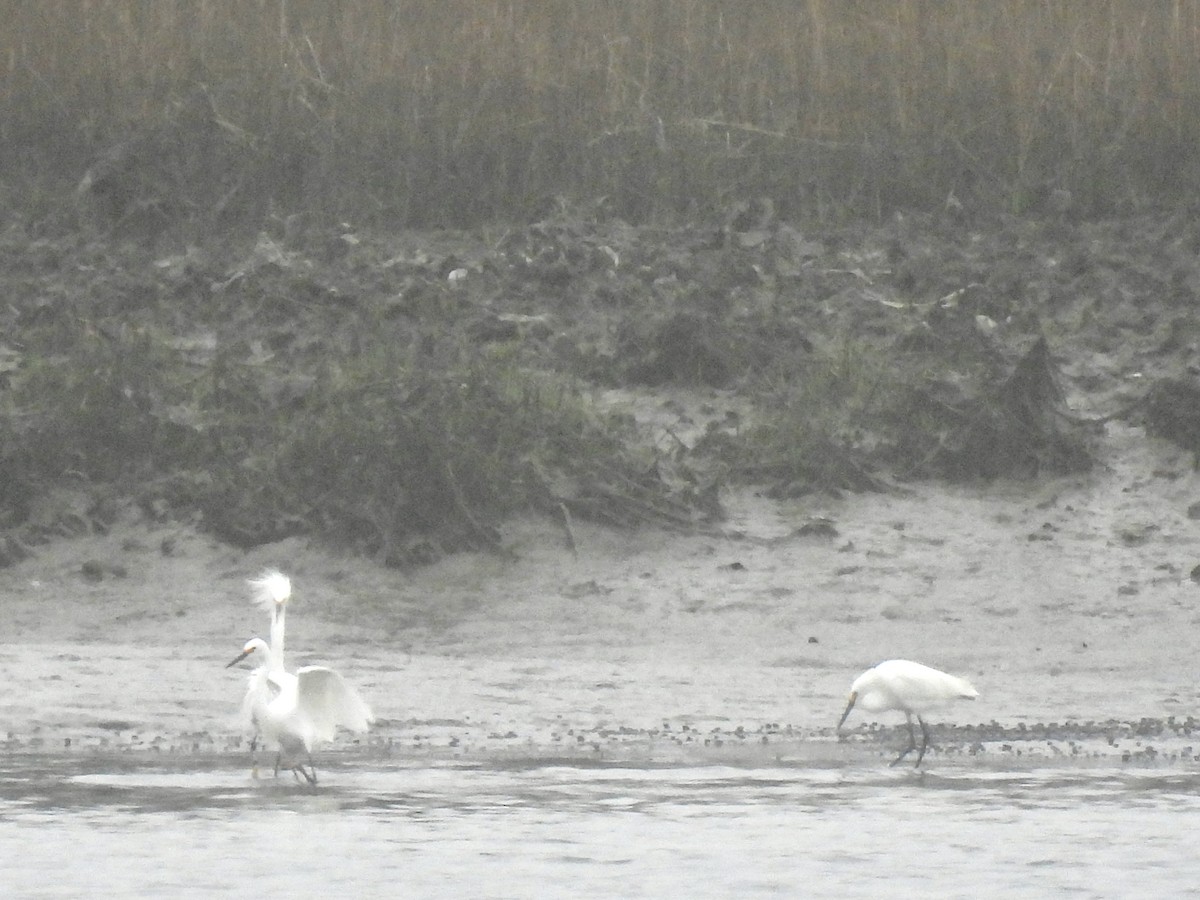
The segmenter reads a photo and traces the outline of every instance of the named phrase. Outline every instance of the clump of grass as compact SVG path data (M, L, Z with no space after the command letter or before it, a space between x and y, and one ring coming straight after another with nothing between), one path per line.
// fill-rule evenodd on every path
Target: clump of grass
M479 353L449 335L431 355L395 345L393 333L364 331L353 348L327 353L315 371L298 355L253 365L237 360L237 350L217 352L197 363L178 342L147 327L108 335L86 326L70 333L57 326L42 341L61 346L62 354L24 362L7 396L6 419L24 424L7 433L0 457L7 475L32 487L52 483L68 472L88 482L120 485L158 514L199 514L207 527L226 540L246 547L299 532L321 536L394 565L457 549L498 545L497 523L515 511L533 510L622 522L687 520L688 506L665 480L653 475L655 455L626 420L598 415L568 379L527 370L502 346Z
M30 348L6 396L5 419L13 426L6 432L2 457L26 460L21 469L25 478L50 481L70 471L91 481L119 481L139 477L163 465L198 465L210 456L203 431L186 421L186 400L191 391L190 376L168 345L149 328L104 332L90 323L71 322L70 326L36 329L28 333ZM57 346L59 352L45 352L48 346Z
M408 367L393 375L351 359L330 368L306 401L304 417L288 431L275 464L278 480L304 501L326 533L339 534L389 562L402 558L410 541L440 543L444 547L490 546L496 542L494 523L520 509L541 508L548 512L557 501L542 473L584 471L623 458L620 431L589 412L578 395L565 383L521 370L498 354L484 354L438 372Z
M737 479L768 484L774 494L788 496L819 490L871 490L884 486L876 472L892 477L939 477L955 481L1030 476L1038 473L1084 471L1092 465L1094 424L1071 414L1064 404L1046 340L1038 340L1011 365L984 344L972 355L964 349L953 363L945 356L909 351L899 344L846 337L839 345L818 351L789 377L767 386L758 395L757 420L724 455Z
M756 392L758 408L755 422L740 437L733 474L740 479L771 484L775 493L789 495L824 489L862 490L877 486L870 470L880 444L888 438L878 430L884 415L904 389L902 370L877 349L846 338L838 346L822 349L784 375L778 372Z

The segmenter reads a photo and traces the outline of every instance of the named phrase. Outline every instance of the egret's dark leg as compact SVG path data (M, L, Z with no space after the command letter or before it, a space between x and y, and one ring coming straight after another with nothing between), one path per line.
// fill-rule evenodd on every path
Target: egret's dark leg
M308 755L308 764L311 772L310 783L315 786L317 783L317 779L315 765L311 756L311 752Z
M317 780L314 764L310 752L308 754L308 768L312 772L306 770L303 764L294 767L293 771L304 778L311 786L316 786Z
M257 753L260 734L256 731L253 736L250 745L250 752L252 767L252 777L257 779L259 774L258 770Z
M923 742L914 767L919 767L929 744L929 734L927 726L918 714L917 719L920 725L923 737ZM910 726L911 729L911 721Z
M258 768L256 755L261 734L256 715L251 714L251 723L254 729L252 739L250 743L250 751L252 766L252 777L258 778Z
M910 740L908 745L890 765L893 767L902 761L909 753L917 748L911 714L906 711L906 716L909 735ZM921 749L921 756L924 752L923 746ZM922 729L924 729L924 724L922 721ZM918 766L920 759L918 758Z
M277 778L281 763L282 753L282 748L277 753L275 761L274 768L273 776Z

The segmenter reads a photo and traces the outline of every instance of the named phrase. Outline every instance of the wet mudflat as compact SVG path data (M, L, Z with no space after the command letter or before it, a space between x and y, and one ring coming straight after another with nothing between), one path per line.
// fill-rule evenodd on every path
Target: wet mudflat
M334 764L317 791L284 779L255 781L229 760L211 759L196 772L157 763L79 772L79 759L25 755L0 768L0 849L5 897L186 897L261 891L280 896L544 897L965 896L1093 896L1182 895L1195 887L1188 822L1200 811L1200 773L1180 767L1032 766L1017 770L981 765L978 760L944 760L919 773L860 762L836 766L424 765Z
M769 502L751 493L733 498L726 534L619 533L578 523L574 553L552 523L516 522L505 532L511 555L461 554L418 571L398 572L334 554L298 538L245 553L183 528L145 523L56 543L0 573L0 861L0 896L209 896L222 893L444 897L1049 896L1183 895L1196 885L1189 826L1199 805L1194 568L1200 523L1187 512L1200 488L1190 457L1114 424L1105 466L1093 474L1023 484ZM248 671L223 667L267 620L247 599L246 579L270 564L285 569L297 586L287 625L292 664L331 664L364 692L380 720L364 740L343 739L316 753L319 789L250 776L245 733L236 718ZM887 766L904 742L901 716L854 714L841 741L834 731L851 681L864 667L890 656L910 657L971 678L981 697L940 711L923 771ZM79 575L90 560L119 563L126 574L89 582ZM800 533L815 515L834 523L832 538Z

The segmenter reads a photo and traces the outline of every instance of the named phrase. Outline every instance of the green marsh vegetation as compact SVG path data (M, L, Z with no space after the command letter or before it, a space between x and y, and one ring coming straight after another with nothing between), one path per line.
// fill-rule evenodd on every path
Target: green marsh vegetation
M726 480L770 480L782 491L878 485L877 471L958 477L1009 474L969 462L1012 419L1024 433L1041 419L1000 394L1032 347L1048 292L994 284L964 237L999 216L1049 222L1037 238L1090 268L1079 223L1166 206L1196 189L1192 152L1200 137L1200 4L1187 2L838 3L796 0L625 2L214 0L159 4L98 0L88 3L3 3L6 75L0 88L0 195L8 212L0 248L9 303L1 312L6 526L20 527L28 498L65 477L121 486L148 508L191 511L224 537L248 544L299 531L327 535L391 562L462 546L494 546L496 522L525 508L615 522L696 525L712 518L711 492ZM753 411L739 428L714 431L694 455L660 449L629 418L602 412L590 397L613 383L651 390L673 385L741 395ZM977 316L1022 332L1007 346L981 339ZM1033 454L1049 465L1080 465L1080 454ZM939 303L973 281L959 308ZM1029 256L1027 237L1016 236L1012 254ZM397 248L387 235L426 235Z

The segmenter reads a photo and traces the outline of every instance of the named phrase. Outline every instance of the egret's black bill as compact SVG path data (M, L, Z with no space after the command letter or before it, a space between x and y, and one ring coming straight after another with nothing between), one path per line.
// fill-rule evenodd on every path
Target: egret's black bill
M836 730L840 730L842 726L850 714L855 704L857 698L856 694L852 693L849 698L849 701L839 722Z
M225 666L227 668L231 667L239 663L253 652L253 650L245 650Z

